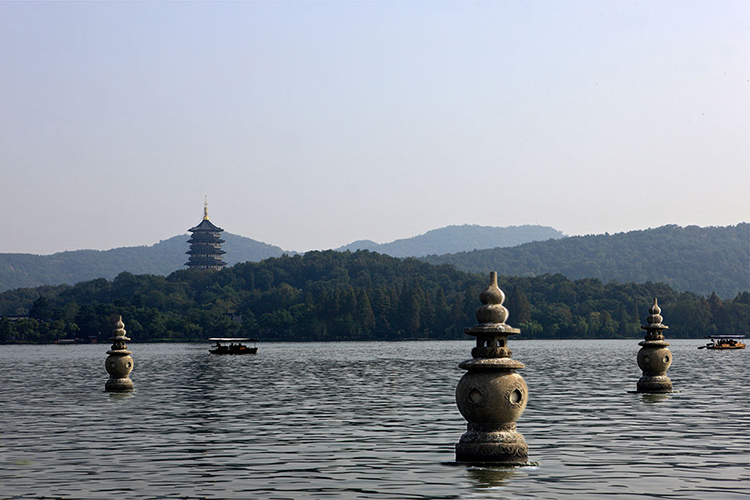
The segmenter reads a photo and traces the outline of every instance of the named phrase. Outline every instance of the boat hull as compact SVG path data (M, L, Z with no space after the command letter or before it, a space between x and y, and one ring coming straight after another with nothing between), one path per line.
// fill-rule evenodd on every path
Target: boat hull
M233 350L228 348L224 349L214 349L208 351L212 354L227 355L235 355L252 354L256 354L258 349L257 347L248 348L238 349Z

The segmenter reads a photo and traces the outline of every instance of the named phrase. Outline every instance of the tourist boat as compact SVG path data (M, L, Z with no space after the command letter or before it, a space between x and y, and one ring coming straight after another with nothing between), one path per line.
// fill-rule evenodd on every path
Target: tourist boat
M91 336L86 338L82 338L68 339L70 338L63 339L59 339L54 341L55 344L65 345L74 344L89 344L98 343L98 338L95 336Z
M253 343L257 342L257 339L249 338L227 337L228 338L209 338L210 341L216 342L215 348L209 350L210 353L215 354L256 354L258 349L257 346L249 347L241 343L242 342L252 341ZM229 346L225 344L229 342Z
M699 349L705 348L708 349L729 350L738 349L744 349L747 345L738 339L746 338L744 335L714 335L705 337L712 340L704 346L700 346Z

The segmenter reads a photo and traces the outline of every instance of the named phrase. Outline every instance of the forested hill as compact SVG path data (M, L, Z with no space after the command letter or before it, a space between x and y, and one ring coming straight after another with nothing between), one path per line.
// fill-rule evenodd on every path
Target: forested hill
M100 279L75 284L8 291L0 294L0 315L25 316L29 318L0 318L0 342L48 342L64 338L95 338L105 343L111 334L113 316L122 315L130 337L136 342L162 340L204 340L212 336L256 336L266 341L293 341L451 339L466 338L462 330L477 323L473 312L480 304L478 296L488 283L488 275L463 273L450 266L435 266L412 258L399 259L366 251L346 252L325 251L268 259L258 263L244 263L218 271L180 270L168 276L121 274L111 281ZM510 312L508 324L522 328L521 338L643 338L642 326L656 297L659 301L669 337L699 337L715 333L750 334L750 291L723 302L715 293L706 298L687 292L679 293L664 284L604 284L596 278L572 281L559 274L527 278L501 276L498 282L507 295L506 306Z
M493 227L474 225L454 225L429 231L424 234L410 238L396 240L392 242L379 244L369 240L357 241L336 250L341 251L369 250L396 257L416 257L434 254L444 254L481 249L516 246L527 242L564 238L563 233L551 227L532 225L501 227Z
M695 226L681 227L674 225L625 233L583 236L529 243L516 247L427 256L423 260L435 264L452 264L464 271L484 273L493 270L505 275L536 276L548 273L560 273L571 279L598 278L605 282L664 282L679 291L689 291L706 296L715 291L722 298L733 298L737 293L750 290L750 224L742 223L735 226L702 228Z
M98 278L112 279L121 272L164 275L185 268L188 235L180 235L162 241L152 246L124 247L106 251L86 250L69 251L46 256L27 254L0 254L0 292L16 288L47 285L70 284ZM471 225L447 227L431 231L423 235L380 245L374 242L360 242L351 244L341 250L368 249L399 257L449 253L458 251L516 245L532 241L563 237L562 233L552 228L540 226L525 226L500 228ZM287 252L278 247L229 233L222 233L225 260L229 266L241 262L257 262L270 257L278 257Z
M152 246L124 247L105 251L91 250L82 250L62 252L51 255L13 254L0 254L0 292L21 287L35 287L43 285L72 284L82 281L98 278L112 279L120 273L125 271L135 274L151 274L166 275L183 268L188 258L185 253L189 247L187 242L189 235L185 234L166 239ZM284 252L281 248L240 236L223 232L222 237L225 241L222 248L226 251L225 260L229 265L246 261L258 261L271 257L281 256Z

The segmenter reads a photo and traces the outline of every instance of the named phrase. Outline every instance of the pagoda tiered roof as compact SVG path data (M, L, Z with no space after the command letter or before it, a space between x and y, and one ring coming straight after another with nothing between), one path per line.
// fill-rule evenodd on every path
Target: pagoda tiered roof
M189 229L188 231L193 232L202 231L219 232L223 232L223 229L213 224L209 219L204 217L204 218L199 224L194 227Z

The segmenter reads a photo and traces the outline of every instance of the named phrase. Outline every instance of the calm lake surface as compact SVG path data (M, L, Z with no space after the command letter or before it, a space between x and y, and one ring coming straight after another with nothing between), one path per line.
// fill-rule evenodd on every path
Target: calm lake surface
M319 498L403 499L541 499L574 498L748 499L750 495L750 427L748 382L748 350L724 352L697 350L704 340L670 340L674 361L668 373L677 392L667 395L636 395L638 340L579 341L510 341L513 357L527 365L520 372L529 386L529 403L518 423L536 466L510 469L454 465L454 445L466 427L455 406L454 389L463 372L456 365L469 357L473 341L380 343L260 343L257 356L209 356L209 344L128 344L135 360L133 395L105 394L107 345L0 346L0 498L201 498L296 499Z

